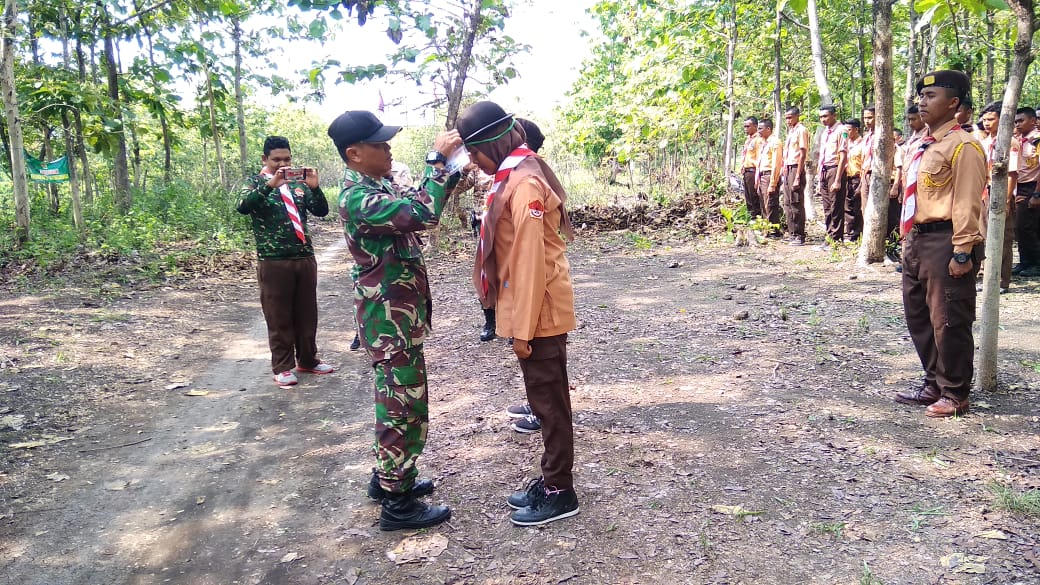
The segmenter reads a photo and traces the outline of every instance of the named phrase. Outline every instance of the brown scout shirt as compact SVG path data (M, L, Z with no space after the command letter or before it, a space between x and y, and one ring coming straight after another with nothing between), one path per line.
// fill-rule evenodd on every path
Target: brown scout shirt
M831 167L839 164L839 154L848 150L847 141L847 132L842 124L836 122L830 128L822 127L819 134L820 146L820 167Z
M755 169L759 155L760 149L764 140L757 133L746 138L742 153L741 170Z
M1040 136L1040 132L1035 130L1028 135L1026 139L1020 139L1013 137L1013 141L1019 141L1018 179L1018 183L1028 183L1037 182L1040 177L1040 164L1038 164L1038 149L1030 141Z
M769 192L776 191L779 183L783 164L782 149L779 139L774 135L770 135L769 139L764 139L759 155L757 163L757 173L760 177L763 172L771 171Z
M784 150L784 166L798 165L804 161L803 157L808 155L810 144L810 140L808 132L803 124L799 123L793 128L789 128L786 136ZM800 151L804 148L804 154Z
M968 133L958 129L950 131L958 126L954 119L931 132L937 140L924 151L918 168L915 225L943 221L952 221L953 227L952 243L955 253L970 253L975 245L983 241L979 224L982 191L987 181L985 155L980 144Z

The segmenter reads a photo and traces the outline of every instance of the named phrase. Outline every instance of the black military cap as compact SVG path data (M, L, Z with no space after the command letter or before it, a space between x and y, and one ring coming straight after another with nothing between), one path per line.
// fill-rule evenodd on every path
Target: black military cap
M970 79L966 74L960 71L952 70L937 70L929 73L923 76L918 82L916 86L917 94L927 87L941 87L954 90L957 95L962 101L969 98L971 86Z
M490 138L491 134L489 131L504 122L508 121L512 118L512 114L507 114L501 106L489 101L482 101L472 105L465 110L457 121L457 128L465 143L469 143L481 138Z
M401 130L401 126L391 126L383 125L373 113L366 111L347 111L336 118L330 125L327 132L337 147L341 150L347 146L358 143L380 143L389 141Z

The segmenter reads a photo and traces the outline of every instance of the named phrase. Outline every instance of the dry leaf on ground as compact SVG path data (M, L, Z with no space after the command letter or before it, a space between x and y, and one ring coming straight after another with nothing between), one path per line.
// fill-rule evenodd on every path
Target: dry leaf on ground
M406 538L400 542L392 549L387 552L388 558L398 565L428 561L433 560L447 549L448 543L448 538L440 534L432 534L428 535L417 535Z

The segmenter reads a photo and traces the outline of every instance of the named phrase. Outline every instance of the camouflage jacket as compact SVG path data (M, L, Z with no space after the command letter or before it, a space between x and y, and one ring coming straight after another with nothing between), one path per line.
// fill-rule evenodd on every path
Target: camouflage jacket
M320 188L311 189L302 182L290 182L289 187L299 212L307 239L306 243L300 242L295 233L287 211L278 189L272 189L267 186L268 179L259 174L250 178L242 189L237 211L251 217L258 258L262 260L285 259L310 257L314 255L312 241L307 228L307 212L319 217L325 217L329 211L327 199Z
M418 189L396 189L390 180L379 181L348 168L345 172L344 185L339 198L339 206L348 248L354 260L355 303L360 339L369 351L385 359L392 353L422 344L429 329L432 310L431 295L418 232L437 225L443 209L447 193L456 179L437 178L433 167L427 167Z

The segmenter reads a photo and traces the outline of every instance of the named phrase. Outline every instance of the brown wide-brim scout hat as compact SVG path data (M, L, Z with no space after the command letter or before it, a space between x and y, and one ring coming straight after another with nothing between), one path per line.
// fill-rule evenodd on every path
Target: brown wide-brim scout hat
M394 126L384 125L373 113L366 111L347 111L336 118L330 125L327 132L330 137L339 148L359 143L379 143L388 142L401 130L401 126Z
M926 74L919 80L916 86L916 90L918 94L926 87L941 87L954 90L959 98L963 100L969 97L971 92L971 84L970 79L964 72L953 70L937 70Z
M488 101L476 102L469 107L459 116L456 127L464 142L468 144L479 140L493 136L492 130L504 123L510 121L514 115L506 113L504 109L496 103Z

